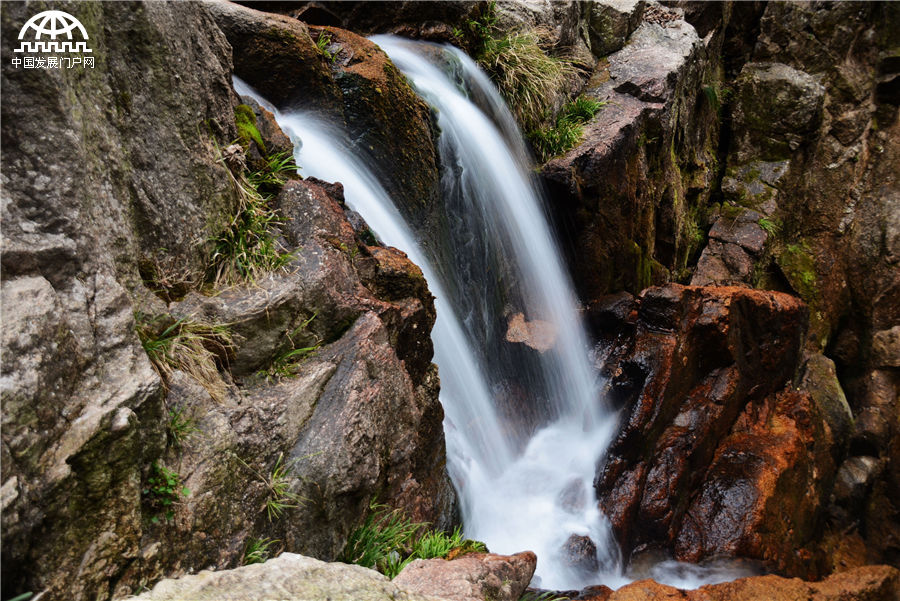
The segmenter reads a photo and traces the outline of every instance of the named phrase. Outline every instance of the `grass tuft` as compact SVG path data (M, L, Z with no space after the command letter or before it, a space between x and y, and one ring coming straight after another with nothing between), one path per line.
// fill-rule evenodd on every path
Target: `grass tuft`
M279 553L273 550L273 546L281 542L276 539L272 539L265 537L260 539L249 539L244 552L242 565L247 565L263 563Z
M553 126L535 129L528 133L528 138L541 162L545 162L551 158L560 154L574 147L579 141L583 134L583 125L592 119L606 103L582 95L562 108Z
M196 420L188 415L184 407L177 407L169 410L169 420L167 424L166 431L168 444L173 448L180 449L186 440L199 431L196 424Z
M175 319L166 313L152 318L138 311L135 315L137 333L152 364L163 379L168 380L174 370L184 371L198 381L216 402L223 402L225 393L225 384L219 374L216 362L217 357L226 357L233 348L232 336L227 326L209 324L185 318Z
M282 222L276 209L271 206L274 193L286 182L287 174L298 170L289 154L278 154L267 159L265 169L237 175L231 174L233 184L238 194L239 204L237 212L232 216L226 229L213 239L213 250L209 267L210 276L215 286L228 285L252 282L260 275L283 268L292 260L293 254L286 251L277 240L278 228Z
M483 543L465 539L459 526L451 533L436 531L426 531L428 524L413 522L398 509L391 510L386 506L372 502L369 507L370 512L363 524L351 533L339 561L376 569L389 578L394 578L407 564L416 559L423 559L451 557L470 552L486 551Z
M554 95L553 91L563 87L567 79L574 72L574 68L569 62L550 55L544 49L544 40L549 37L549 31L542 29L504 32L497 27L496 2L489 2L478 19L467 21L468 34L473 38L473 57L486 70L517 117L521 125L527 130L536 128L548 112Z

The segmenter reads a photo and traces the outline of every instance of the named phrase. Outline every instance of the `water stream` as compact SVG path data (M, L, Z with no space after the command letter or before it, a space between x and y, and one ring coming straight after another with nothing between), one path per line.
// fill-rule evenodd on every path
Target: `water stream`
M539 188L534 183L524 143L512 115L486 76L458 49L378 35L372 40L383 48L437 115L442 176L442 235L426 237L411 231L401 212L380 184L375 170L340 129L304 113L275 113L278 123L294 139L296 160L304 175L343 183L347 204L362 215L381 240L406 252L421 268L436 299L437 319L432 335L440 374L450 475L459 494L467 537L485 541L493 553L515 553L529 548L539 556L534 585L561 590L601 583L616 587L628 581L606 518L599 510L592 484L597 464L613 436L616 420L601 398L574 292L549 226ZM587 571L573 568L563 549L570 535L589 536L596 545L597 570ZM515 320L536 326L546 342L538 350L506 340L508 325ZM674 568L655 570L653 576L683 585L725 580L734 574L703 577ZM235 82L236 91L266 102L240 81Z

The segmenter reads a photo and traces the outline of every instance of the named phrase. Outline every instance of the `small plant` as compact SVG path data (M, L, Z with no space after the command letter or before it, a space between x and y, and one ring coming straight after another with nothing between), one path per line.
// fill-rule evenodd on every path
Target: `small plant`
M324 31L319 34L316 43L316 47L331 63L335 62L338 53L333 54L328 50L328 46L332 43L332 33Z
M253 468L238 456L234 455L238 462L255 475L265 486L267 491L265 510L270 521L280 518L285 509L298 507L307 500L290 490L290 473L300 457L284 464L283 453L280 453L269 475L265 476Z
M344 550L339 560L345 562L376 569L390 578L396 576L411 559L412 543L417 534L426 524L412 522L399 510L391 510L386 506L372 502L369 507L370 512L363 524L351 533ZM408 557L404 561L401 556Z
M192 417L188 416L184 407L177 407L169 410L168 414L169 418L166 429L168 443L172 448L179 449L187 439L200 430L196 426L196 422Z
M281 542L265 537L260 539L250 539L245 548L242 565L247 565L259 563L263 563L278 553L273 553L273 546Z
M252 187L262 194L266 193L270 194L274 193L284 185L288 179L289 174L294 174L298 172L299 168L294 162L293 156L288 152L273 154L265 159L265 165L262 169L251 171L247 174L247 181Z
M551 127L541 128L531 131L528 136L532 146L542 162L546 161L570 149L576 145L583 134L583 125L593 118L606 103L582 95L564 106L557 117L555 125Z
M526 590L519 599L518 601L569 601L570 598L566 596L561 596L552 591L545 591L541 592L532 590Z
M214 400L220 402L224 399L225 385L218 372L216 361L217 356L226 356L233 348L232 336L227 326L209 324L185 318L174 319L171 315L163 314L152 318L138 311L135 315L137 333L147 354L157 371L163 379L168 379L173 371L180 370L192 376L206 389Z
M164 512L165 520L171 520L174 516L174 510L172 506L183 496L190 496L190 490L182 485L180 475L154 462L151 466L150 474L147 480L146 486L143 490L143 494L149 505L159 512ZM159 515L151 517L151 522L157 523Z

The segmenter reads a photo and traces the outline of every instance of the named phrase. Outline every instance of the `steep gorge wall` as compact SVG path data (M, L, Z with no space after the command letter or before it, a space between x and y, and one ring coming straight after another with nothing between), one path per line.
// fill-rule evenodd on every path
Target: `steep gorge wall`
M124 596L160 578L206 568L239 566L250 540L277 539L276 547L331 559L340 553L350 531L363 520L374 500L404 509L413 518L447 526L453 518L454 494L445 473L441 407L429 333L434 320L433 300L419 270L398 250L375 246L364 225L355 230L348 220L340 186L293 178L270 201L285 223L271 232L292 255L288 267L245 284L213 289L208 271L214 242L239 209L240 195L223 157L233 158L239 99L232 89L232 48L204 4L138 3L3 4L3 57L11 56L19 28L34 14L48 8L66 9L88 29L96 67L82 70L16 70L4 59L2 78L3 210L2 273L3 325L2 434L3 596L45 592L44 599L104 599ZM159 377L135 330L152 318L226 325L234 346L217 348L211 386L178 369ZM245 146L249 163L289 144L269 113L255 109L260 140ZM266 510L278 465L289 465L282 482L301 500L271 519ZM272 375L277 358L300 343L319 348L293 367L294 377ZM179 478L166 509L149 479L161 475L158 465ZM411 92L392 80L379 90L386 103ZM294 41L304 53L328 64L307 34ZM421 153L432 153L430 125L424 112ZM415 172L418 156L391 157L409 173ZM344 110L339 92L321 100L339 114ZM354 114L363 119L368 106L359 103Z

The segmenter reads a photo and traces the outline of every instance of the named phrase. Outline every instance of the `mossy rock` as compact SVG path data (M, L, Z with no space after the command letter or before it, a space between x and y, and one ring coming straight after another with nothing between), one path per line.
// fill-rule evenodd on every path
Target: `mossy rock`
M263 155L267 154L266 147L258 128L256 116L252 108L245 104L241 104L234 108L235 122L238 131L239 141L241 145L245 150L249 150L251 142L255 142L260 151Z

